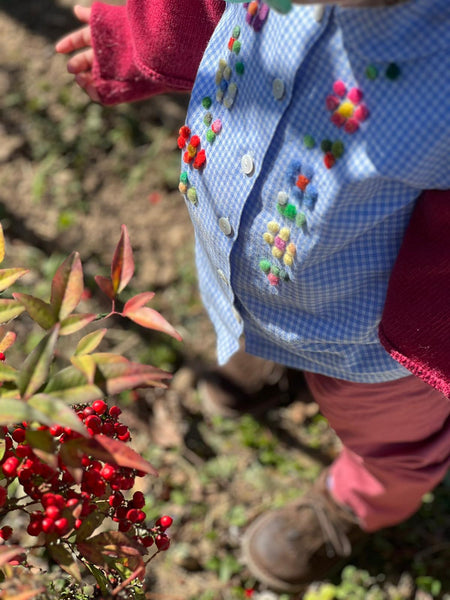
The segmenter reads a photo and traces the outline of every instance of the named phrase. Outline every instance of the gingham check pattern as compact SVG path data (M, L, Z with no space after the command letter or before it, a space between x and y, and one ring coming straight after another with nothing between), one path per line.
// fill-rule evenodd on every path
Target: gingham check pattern
M256 33L245 22L245 11L241 5L230 5L212 37L199 70L186 122L207 150L207 165L202 173L188 168L190 183L197 188L198 204L188 204L196 234L197 265L202 296L218 335L218 359L223 364L238 347L239 336L244 332L248 351L287 365L352 381L377 382L401 378L409 373L390 358L378 341L377 331L390 274L415 202L422 189L450 188L450 4L449 0L412 0L394 7L371 9L327 8L322 22L315 22L313 7L296 7L287 17L271 12L262 32ZM287 171L292 159L311 166L319 197L313 210L306 210L307 231L295 227L276 211L277 192L287 189ZM271 254L262 236L271 219L289 227L298 252L289 273L291 280L272 287L259 267L259 260ZM324 102L336 79L362 90L371 115L352 136L332 124ZM221 56L232 64L241 59L246 73L232 78L239 86L234 106L229 111L215 100L215 73ZM213 145L208 145L201 101L206 95L212 97L211 115L222 120L223 129ZM325 169L320 140L343 140L345 152L332 169ZM241 27L239 58L228 51L227 43L235 24ZM241 156L251 155L255 169L250 176L241 171ZM394 62L402 69L395 82L384 76L388 64ZM276 77L286 85L282 99L275 99L271 84ZM233 229L231 235L222 234L217 221L227 216ZM314 136L317 147L308 151L302 141L306 134ZM364 74L369 63L378 69L378 78L371 80Z

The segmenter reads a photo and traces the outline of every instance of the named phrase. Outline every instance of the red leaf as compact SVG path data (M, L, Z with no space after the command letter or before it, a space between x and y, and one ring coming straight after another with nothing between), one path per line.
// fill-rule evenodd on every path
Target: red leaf
M154 292L144 292L134 296L125 303L124 308L122 314L126 316L127 311L132 311L137 309L143 306L149 302L154 296Z
M150 463L141 457L141 456L125 443L115 439L110 438L102 434L95 434L92 439L102 447L113 459L119 466L132 468L158 477L158 473Z
M111 279L103 276L97 275L94 279L101 290L106 296L112 300L114 300L115 296L115 294L111 280Z
M132 250L126 226L122 224L122 233L114 254L111 267L111 277L114 293L117 294L121 292L126 286L132 277L134 272L134 263Z
M179 341L183 338L163 316L155 310L148 307L143 306L137 309L124 311L121 313L134 322L145 328L161 331L173 337Z

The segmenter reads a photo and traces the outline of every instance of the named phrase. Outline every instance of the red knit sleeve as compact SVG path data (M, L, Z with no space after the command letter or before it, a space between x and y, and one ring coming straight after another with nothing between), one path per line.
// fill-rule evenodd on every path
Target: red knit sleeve
M446 395L450 397L450 200L450 191L434 191L425 191L419 199L415 208L390 278L386 300L379 331L380 340L390 355L413 373Z
M125 6L113 6L97 2L93 4L90 23L92 31L92 42L95 56L93 70L94 82L103 104L113 104L132 101L166 92L191 90L202 55L226 4L223 0L129 0Z

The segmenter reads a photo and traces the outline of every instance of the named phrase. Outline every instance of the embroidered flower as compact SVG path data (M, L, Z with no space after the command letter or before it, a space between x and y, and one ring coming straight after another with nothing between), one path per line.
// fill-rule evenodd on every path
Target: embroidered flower
M326 108L332 113L331 120L338 128L343 128L347 133L351 134L357 131L361 122L365 121L369 115L369 111L365 103L363 103L363 93L360 88L354 87L348 90L344 82L340 80L334 82L333 87L333 93L328 95L326 99Z
M268 5L263 2L257 0L253 0L250 2L246 2L242 5L247 12L246 17L246 23L252 27L255 32L260 32L262 28L267 19L270 10Z

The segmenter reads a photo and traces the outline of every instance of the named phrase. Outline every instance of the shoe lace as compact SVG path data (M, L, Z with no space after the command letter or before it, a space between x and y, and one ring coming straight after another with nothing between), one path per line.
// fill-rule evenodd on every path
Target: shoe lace
M319 524L325 544L326 556L330 558L337 556L347 557L351 554L352 548L351 542L346 534L339 525L331 520L327 511L326 507L316 500L314 502L304 499L302 503L297 507L298 509L305 508L311 509L315 515ZM350 517L345 520L351 521Z

